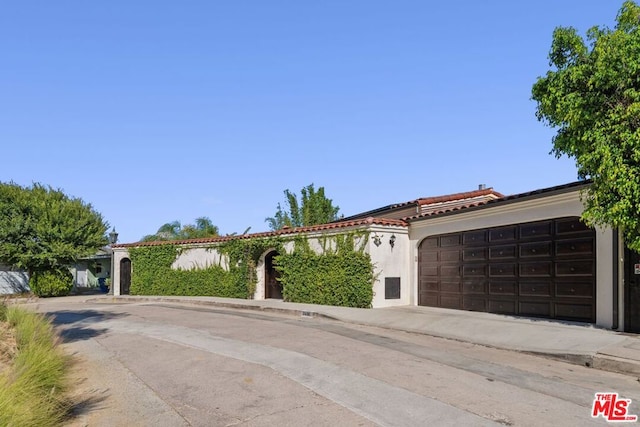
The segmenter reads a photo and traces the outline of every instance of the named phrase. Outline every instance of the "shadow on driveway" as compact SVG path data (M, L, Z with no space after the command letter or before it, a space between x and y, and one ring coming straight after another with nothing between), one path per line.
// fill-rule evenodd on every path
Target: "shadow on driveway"
M56 311L43 314L49 318L58 331L63 343L69 343L93 338L105 334L109 329L99 327L100 323L109 320L116 319L128 316L126 313L112 313L93 310L82 310L78 311Z

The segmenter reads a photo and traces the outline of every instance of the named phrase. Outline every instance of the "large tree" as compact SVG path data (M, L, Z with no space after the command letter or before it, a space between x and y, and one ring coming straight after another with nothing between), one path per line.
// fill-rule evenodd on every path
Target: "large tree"
M195 224L187 224L183 226L179 221L174 221L170 223L163 224L157 231L155 234L144 236L142 241L154 241L177 240L210 237L215 237L219 235L219 230L208 217L200 217L195 219Z
M332 200L327 198L325 195L324 187L320 187L316 190L313 183L301 189L301 201L299 204L297 195L288 189L284 191L287 209L283 209L282 205L278 203L276 212L274 216L264 219L272 230L278 230L286 226L293 227L307 226L327 223L336 220L338 216L339 206L333 206Z
M618 227L624 231L627 246L640 251L640 7L632 1L625 1L619 12L613 29L595 26L588 30L584 39L571 27L559 27L555 29L549 57L551 69L533 85L532 97L537 103L537 116L539 120L556 129L557 133L553 138L553 153L558 157L565 155L576 160L579 179L590 179L592 183L584 194L585 208L583 218L588 224Z
M0 262L26 270L30 273L52 270L71 265L80 257L94 254L101 247L108 243L106 236L108 225L99 213L81 199L67 196L63 191L36 183L29 187L23 187L14 183L0 183Z

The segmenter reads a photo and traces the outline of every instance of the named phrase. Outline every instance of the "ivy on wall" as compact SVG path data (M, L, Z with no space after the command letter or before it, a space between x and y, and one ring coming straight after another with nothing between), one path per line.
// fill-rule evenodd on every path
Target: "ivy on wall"
M211 265L204 268L190 269L172 269L172 264L184 249L172 244L168 244L130 248L129 253L132 264L132 269L130 293L134 295L212 296L235 298L251 298L254 294L257 281L255 267L261 254L271 247L280 249L279 243L271 239L239 239L223 243L215 247L221 255L226 255L228 259L228 270L219 265Z
M301 238L296 239L294 249L290 254L282 253L274 258L276 270L280 272L280 280L283 285L283 295L285 300L295 302L339 306L369 308L373 298L373 284L376 279L372 262L369 254L364 251L364 244L367 240L368 233L348 233L350 234L333 236L321 241L323 249L322 253L318 253L312 249L307 241Z
M363 250L369 233L348 233L348 234L320 238L321 253L314 252L306 238L299 236L289 239L278 237L255 239L235 239L216 245L215 249L228 260L228 270L217 264L192 270L172 269L172 264L184 249L172 244L130 248L129 253L132 263L132 270L130 294L137 295L213 296L235 298L251 298L255 292L257 280L256 267L261 256L271 248L279 253L274 259L275 268L279 271L285 301L352 307L370 307L373 296L373 284L376 279L370 256ZM294 251L286 253L284 246L287 241L294 241Z

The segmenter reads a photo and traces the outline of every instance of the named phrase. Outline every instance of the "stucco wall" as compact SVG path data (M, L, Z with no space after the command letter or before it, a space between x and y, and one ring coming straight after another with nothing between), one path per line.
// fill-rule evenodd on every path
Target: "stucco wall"
M29 278L27 272L22 270L14 270L7 266L0 265L0 295L5 294L12 294L24 292L29 292Z
M194 248L183 250L177 257L172 266L173 269L180 269L187 270L207 268L213 265L219 265L225 269L228 269L228 262L227 257L221 256L215 248L194 247Z
M417 295L418 273L417 250L422 240L427 237L437 235L520 223L537 221L568 216L581 216L584 208L579 195L579 189L568 192L530 199L515 200L511 203L505 203L470 211L436 217L412 222L410 228L411 250L415 261L411 263L412 269L412 295ZM618 280L613 278L613 234L611 230L596 228L596 325L609 328L613 325L613 283L618 281L619 292L623 293ZM415 300L411 304L418 304Z
M373 307L380 307L402 305L408 304L411 299L411 274L409 254L410 246L407 229L403 227L392 227L377 226L368 230L359 229L362 231L370 231L370 235L377 233L383 236L382 243L379 247L373 244L370 236L368 242L362 242L359 237L356 241L356 245L365 244L365 250L370 253L378 278L374 285ZM196 247L183 247L181 252L171 267L186 269L202 268L212 265L221 265L224 269L228 267L226 257L219 254L214 248ZM114 295L120 295L120 263L122 259L129 258L127 248L117 247L113 249L113 289ZM273 249L269 249L262 254L256 266L257 281L256 288L253 298L258 300L265 299L265 256ZM322 252L323 248L333 248L331 237L338 233L333 233L306 235L310 246L315 252ZM401 297L397 299L385 299L385 277L399 277L401 282ZM289 252L293 250L294 242L286 242L285 251ZM393 249L389 243L389 239L392 234L396 237ZM136 268L132 263L132 271Z
M403 227L377 227L371 227L367 248L375 268L377 279L374 285L374 295L372 304L373 308L405 305L410 304L412 290L410 249L411 245L408 234L408 229ZM385 278L400 278L400 299L385 299ZM376 246L374 242L374 236L380 237L380 245ZM391 235L395 236L394 247L390 243Z

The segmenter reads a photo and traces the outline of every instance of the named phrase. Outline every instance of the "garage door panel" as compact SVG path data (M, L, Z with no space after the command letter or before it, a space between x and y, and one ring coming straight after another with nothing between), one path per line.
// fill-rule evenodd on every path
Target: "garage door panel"
M529 301L525 300L520 302L519 307L519 314L525 316L548 317L552 317L552 303L549 301Z
M520 238L523 239L538 238L547 236L551 236L552 232L552 221L545 221L543 222L534 223L528 224L524 224L520 226Z
M487 301L485 298L469 297L464 296L463 299L463 309L467 310L484 312L488 310Z
M514 282L489 282L489 293L493 295L517 295L517 284Z
M494 313L507 314L516 314L516 302L512 300L493 300L493 299L489 301L489 311Z
M419 269L421 278L422 277L427 276L432 276L437 277L438 275L439 265L436 263L423 263L420 267Z
M463 309L462 299L462 295L458 295L440 294L440 306L444 308L459 309Z
M549 261L542 261L540 262L524 262L519 264L519 273L520 277L551 277L552 269L552 263Z
M429 249L438 248L439 246L439 238L437 237L431 237L423 240L421 244L421 249Z
M556 220L556 235L563 235L579 233L585 233L589 234L592 230L585 225L580 219L576 217L577 218L570 218L560 219Z
M516 277L517 268L515 263L501 263L497 264L491 264L489 268L489 277Z
M516 258L516 254L517 254L516 250L517 246L515 245L505 245L501 246L489 247L489 258L492 260L498 260L511 259Z
M466 262L481 261L487 260L488 256L488 248L473 248L469 249L464 249L463 254L462 260Z
M440 268L440 277L461 277L462 273L462 266L458 265L441 265Z
M579 239L565 240L556 241L556 255L559 257L585 256L591 256L594 252L594 242L592 238L583 238Z
M462 292L466 294L487 294L487 283L483 280L479 280L477 281L464 281L463 286Z
M461 282L451 281L442 281L441 280L439 289L443 294L444 292L451 293L461 293L462 291L462 284Z
M576 320L590 322L595 322L595 231L584 226L577 217L571 217L467 231L446 235L434 236L426 240L419 246L419 304L449 308L517 315Z
M560 277L565 276L593 276L594 272L595 262L588 260L590 261L579 261L557 262L556 265L556 276Z
M487 274L487 264L467 264L462 267L464 277L485 277Z
M442 236L440 239L440 247L444 247L459 246L461 243L461 236L459 235L450 235L448 236Z
M522 296L551 297L552 286L551 282L525 282L521 281L519 284L519 295Z
M421 251L419 254L419 258L421 263L427 262L431 263L432 262L436 262L436 264L439 260L439 252L425 251Z
M590 321L593 316L593 304L562 303L555 303L555 309L556 317L561 318L583 321Z
M467 232L463 234L463 243L465 246L470 245L482 245L486 244L487 240L487 230L480 230L478 231Z
M543 242L539 242L527 243L519 245L519 254L520 258L526 258L547 257L551 256L552 246L551 241L545 241Z
M460 250L444 250L440 252L440 261L445 262L457 262L461 260L462 259L461 252Z
M433 294L421 293L419 296L419 305L424 306L439 307L439 299L438 294Z
M561 297L592 298L594 295L593 282L580 282L572 281L570 282L555 282L555 292L556 296Z
M517 228L514 226L510 226L508 227L503 227L489 230L489 240L491 243L496 242L501 242L512 241L516 240Z
M436 292L439 290L439 282L437 281L430 281L422 279L421 278L419 286L419 290L423 292L425 291L429 291Z

